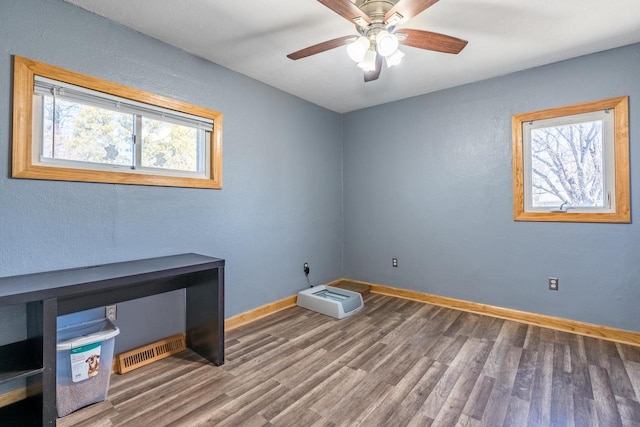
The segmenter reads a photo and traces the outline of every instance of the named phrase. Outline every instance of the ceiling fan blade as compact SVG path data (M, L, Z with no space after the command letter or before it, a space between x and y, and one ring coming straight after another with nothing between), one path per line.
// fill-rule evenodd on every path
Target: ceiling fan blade
M398 23L404 22L419 14L437 2L439 0L400 0L395 6L390 9L385 16L385 21L386 21L397 12L402 15L402 19Z
M343 17L352 23L354 23L354 19L359 17L366 21L367 25L371 22L369 17L353 3L348 0L317 0L322 4Z
M364 81L367 82L373 81L378 79L379 78L382 67L383 58L379 53L376 57L375 66L375 70L371 71L365 71L364 74Z
M305 48L287 55L287 57L293 60L297 60L303 58L323 52L329 50L342 46L349 43L357 38L357 36L350 35L330 40Z
M401 44L408 46L429 50L453 54L457 54L467 45L468 41L443 34L420 30L404 28L398 31L397 35L406 35L406 39L400 41Z

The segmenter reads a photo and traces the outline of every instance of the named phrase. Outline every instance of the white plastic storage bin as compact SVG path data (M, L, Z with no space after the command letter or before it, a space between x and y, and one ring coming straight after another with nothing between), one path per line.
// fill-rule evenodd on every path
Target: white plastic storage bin
M119 334L119 328L106 318L68 326L57 330L57 356L56 389L57 413L60 418L85 406L106 400L108 391L113 357L115 336Z

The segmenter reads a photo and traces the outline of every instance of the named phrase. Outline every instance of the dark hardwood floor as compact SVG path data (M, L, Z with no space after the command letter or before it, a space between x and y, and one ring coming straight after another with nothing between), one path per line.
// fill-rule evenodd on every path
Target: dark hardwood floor
M596 426L601 427L640 426L640 348L595 339L376 294L367 296L364 311L341 321L296 307L291 308L229 332L226 341L226 363L221 367L212 366L189 350L127 374L112 376L108 401L85 408L58 421L59 426L351 426Z

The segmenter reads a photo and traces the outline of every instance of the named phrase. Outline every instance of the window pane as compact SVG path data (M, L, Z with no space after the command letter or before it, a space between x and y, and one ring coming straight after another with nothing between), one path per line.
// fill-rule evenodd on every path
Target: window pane
M603 122L598 120L573 124L531 129L531 149L532 207L556 207L564 203L570 207L605 207L604 190L603 145Z
M141 166L148 167L168 169L180 171L201 172L200 160L201 156L200 150L201 146L198 140L198 129L190 127L142 117L142 143Z
M43 101L43 139L42 154L43 158L96 163L114 165L132 165L133 156L132 147L133 119L132 115L82 104L62 99L45 96Z

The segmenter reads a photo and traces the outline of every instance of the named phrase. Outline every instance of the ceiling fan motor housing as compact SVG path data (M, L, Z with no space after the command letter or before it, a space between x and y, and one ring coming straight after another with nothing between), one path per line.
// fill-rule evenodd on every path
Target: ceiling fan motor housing
M370 18L371 23L367 25L366 22L356 23L356 28L359 33L368 37L373 40L379 32L384 30L392 32L393 28L388 26L385 17L388 11L392 9L399 0L358 0L355 5Z
M389 10L391 10L396 3L398 3L398 0L356 0L356 6L366 14L370 18L372 23L377 23L384 24L385 20L385 16Z

